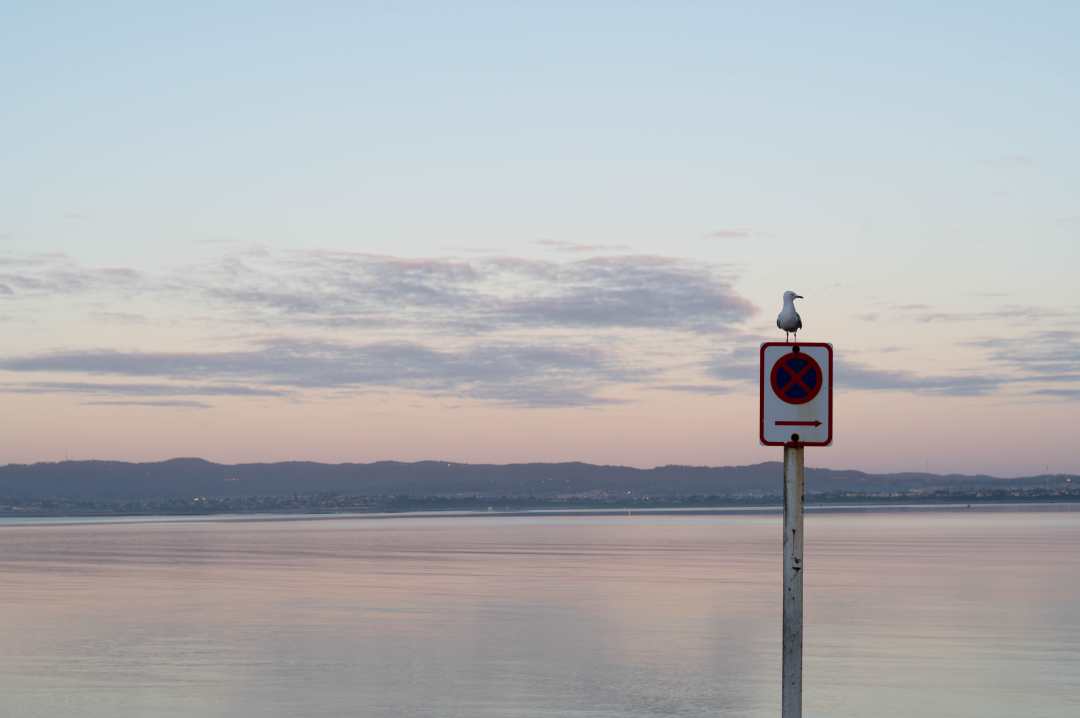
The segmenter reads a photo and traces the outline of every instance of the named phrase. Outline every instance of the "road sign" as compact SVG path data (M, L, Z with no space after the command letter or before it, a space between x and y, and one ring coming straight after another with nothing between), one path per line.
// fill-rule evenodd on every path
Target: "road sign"
M832 345L825 343L795 343L769 342L761 345L760 362L760 441L767 445L789 445L826 446L832 442Z

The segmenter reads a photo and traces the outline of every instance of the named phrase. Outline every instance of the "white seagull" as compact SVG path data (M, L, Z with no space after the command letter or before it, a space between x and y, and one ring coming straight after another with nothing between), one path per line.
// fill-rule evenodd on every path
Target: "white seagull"
M788 290L783 294L783 308L777 318L777 327L785 332L785 341L789 342L788 333L795 333L797 341L797 331L802 328L802 323L801 318L794 306L794 300L804 298L792 291Z

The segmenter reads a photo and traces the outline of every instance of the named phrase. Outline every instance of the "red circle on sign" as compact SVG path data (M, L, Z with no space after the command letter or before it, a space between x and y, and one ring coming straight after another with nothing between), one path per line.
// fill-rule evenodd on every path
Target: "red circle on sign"
M823 386L823 374L819 364L805 352L791 352L780 357L773 366L770 376L770 384L776 396L786 403L795 404L804 404L815 398Z

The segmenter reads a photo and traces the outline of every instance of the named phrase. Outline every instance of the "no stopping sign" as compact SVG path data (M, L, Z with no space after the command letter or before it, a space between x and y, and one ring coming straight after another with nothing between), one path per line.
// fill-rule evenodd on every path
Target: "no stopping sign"
M832 345L825 343L774 343L761 344L760 403L760 441L767 445L782 445L795 444L815 446L824 446L832 443Z

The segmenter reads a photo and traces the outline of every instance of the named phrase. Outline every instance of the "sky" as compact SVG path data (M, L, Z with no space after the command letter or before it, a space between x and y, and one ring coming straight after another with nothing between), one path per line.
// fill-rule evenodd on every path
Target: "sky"
M0 401L0 462L197 457L220 461L431 459L483 463L574 460L639 466L744 464L778 459L781 450L758 443L758 346L783 337L774 326L784 289L798 291L806 341L831 341L836 354L834 446L808 450L808 465L881 471L985 472L1003 476L1080 471L1080 141L1080 52L1077 3L599 3L28 3L0 2Z

